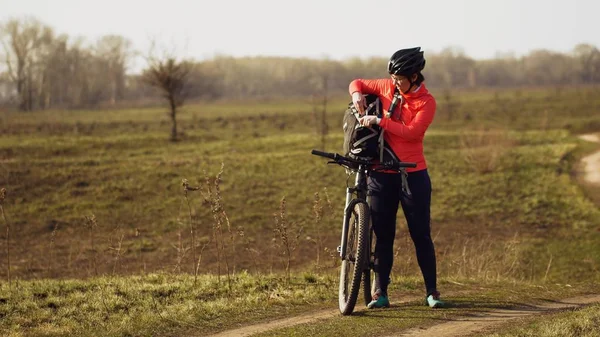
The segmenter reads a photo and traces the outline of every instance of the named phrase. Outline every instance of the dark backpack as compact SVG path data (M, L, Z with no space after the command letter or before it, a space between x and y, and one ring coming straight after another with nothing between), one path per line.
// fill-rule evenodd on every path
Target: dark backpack
M360 117L359 113L354 106L351 101L344 113L343 122L344 139L343 144L343 155L356 159L387 161L400 161L393 151L385 141L383 136L384 132L379 125L373 125L369 128L360 125L358 121ZM365 110L365 115L375 115L381 118L383 113L383 108L382 103L377 95L368 94L364 96L367 107Z

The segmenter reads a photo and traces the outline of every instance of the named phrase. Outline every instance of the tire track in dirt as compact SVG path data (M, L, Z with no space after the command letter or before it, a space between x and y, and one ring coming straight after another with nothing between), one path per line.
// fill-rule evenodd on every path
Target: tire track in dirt
M242 337L277 329L285 328L306 323L313 323L323 319L338 317L341 315L339 310L324 310L305 314L298 316L286 318L264 323L252 325L225 331L210 336L212 337ZM406 296L403 300L390 303L393 304L402 304L421 299L421 297L414 296L410 297ZM368 310L362 307L354 310L354 312L358 312Z
M409 329L397 334L391 335L389 337L423 337L432 336L439 337L462 336L482 331L497 325L505 324L511 320L565 309L578 308L595 303L600 303L600 295L588 295L559 300L523 308L507 309L498 309L485 312L480 312L471 316L462 316L450 318L448 322L426 327L418 327Z

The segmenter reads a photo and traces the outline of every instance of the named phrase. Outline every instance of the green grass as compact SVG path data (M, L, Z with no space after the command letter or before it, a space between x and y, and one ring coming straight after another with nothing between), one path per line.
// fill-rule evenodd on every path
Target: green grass
M196 285L192 276L168 274L154 274L121 278L104 277L85 280L49 280L19 281L9 289L6 283L0 284L0 336L122 336L178 335L177 331L190 329L199 334L275 316L288 315L319 308L332 300L334 281L332 277L310 274L294 275L289 284L279 275L254 275L239 273L232 279L230 289L227 279L209 275L199 276Z
M89 284L99 289L114 289L119 283L137 285L131 292L140 294L148 279L138 274L168 275L192 293L189 276L198 262L192 257L190 228L193 223L201 274L224 274L247 270L253 273L279 273L287 262L275 229L275 215L280 214L280 201L286 197L285 213L297 248L290 259L295 273L310 271L318 278L329 278L326 294L335 296L331 278L337 271L337 246L346 177L342 168L326 165L326 160L309 155L311 149L321 147L309 101L279 101L275 102L239 102L190 105L180 113L181 141L168 142L169 126L163 109L153 108L106 111L53 111L0 115L0 185L9 191L3 206L11 227L11 274L24 289L55 288L60 284ZM437 92L438 114L425 139L425 152L433 185L432 226L438 259L438 273L442 279L473 279L478 283L511 281L526 285L581 284L581 288L600 282L600 211L593 201L597 191L581 187L572 176L579 158L599 147L576 139L574 132L600 130L600 96L595 88L577 88L570 90L520 90L461 92L448 99ZM151 319L160 331L179 331L196 322L212 309L198 304L182 309L191 298L173 297L167 320ZM23 330L33 335L63 327L85 332L86 328L69 321L48 323L47 317L31 301L22 299L33 309L10 310L10 322L29 321ZM420 274L402 213L400 211L393 279ZM221 250L215 248L215 219L206 198L223 163L220 201L232 227L222 223ZM122 324L111 322L134 335L146 332L149 298L134 294L128 305L140 308ZM327 117L331 130L325 150L338 152L341 147L341 115L347 98L331 102ZM223 311L222 320L243 323L281 314L277 309L253 317L251 305L243 305L239 311ZM330 305L335 300L316 289L307 307ZM181 184L183 178L202 190L189 192L190 213ZM98 226L93 232L86 227L84 217L95 214ZM314 212L316 192L324 215L317 223ZM0 278L6 279L6 258L0 259ZM288 313L308 310L300 304L285 308ZM406 286L421 294L418 281ZM7 331L19 331L14 322L6 325ZM2 230L0 248L5 252L5 234ZM200 276L205 284L212 276ZM87 289L83 298L95 295ZM456 105L449 119L451 104Z
M154 241L161 235L168 235L189 222L180 187L181 179L188 178L193 185L204 182L203 170L214 176L223 161L224 167L222 189L224 204L234 226L241 226L253 240L273 228L272 213L277 212L279 200L285 196L288 201L289 216L310 235L314 237L313 194L326 188L335 206L341 203L345 181L343 169L325 166L325 161L310 157L311 134L297 134L274 135L254 140L213 141L202 148L194 142L183 142L173 145L163 142L159 134L115 136L107 140L94 137L36 139L21 141L4 138L5 148L14 151L14 162L5 164L9 173L6 186L9 192L7 211L17 232L25 240L34 240L44 248L54 227L58 223L56 254L67 259L67 248L82 249L69 243L69 236L87 237L81 217L94 212L101 226L98 235L104 243L112 238L106 235L117 229L125 232L128 257L135 251L130 247L143 238L156 248L156 253L165 256L169 250L169 244ZM439 231L454 231L455 222L477 223L489 230L502 231L502 236L513 236L515 232L538 232L545 229L553 231L574 225L582 229L593 227L598 213L593 204L581 195L580 188L572 183L566 170L557 175L564 165L559 160L575 148L576 142L563 131L544 132L534 131L512 135L519 145L506 150L496 169L488 174L475 173L463 159L459 135L432 131L428 138L427 156L434 185L433 221ZM211 214L202 204L198 194L191 194L201 235L210 235ZM324 235L329 235L328 242L335 242L339 207L334 207L332 215L323 220ZM51 151L60 153L60 157L45 157ZM136 227L143 232L143 237L134 237ZM236 150L235 159L224 155ZM340 142L339 137L330 137L331 143ZM471 226L463 225L459 230L470 230ZM167 240L172 242L176 237L172 234ZM197 155L200 150L206 157Z
M240 273L231 279L231 289L226 276L219 280L213 275L200 275L195 285L193 276L176 274L151 274L142 276L93 278L86 280L48 280L16 281L10 289L6 283L0 283L0 333L4 336L162 336L203 335L220 331L246 324L253 324L275 318L282 318L318 310L337 310L337 278L335 274L326 275L306 272L293 275L288 283L281 275ZM329 320L271 332L264 335L297 335L316 336L335 335L360 336L375 332L387 332L424 323L429 324L439 319L484 309L519 307L543 299L553 299L593 292L600 289L581 284L568 285L560 284L539 285L506 279L494 281L469 278L441 278L440 282L451 308L443 310L432 310L422 305L422 300L393 305L390 310L369 312L359 311L351 317L336 317ZM391 299L395 301L408 297L421 297L421 279L417 277L396 277L390 287ZM363 306L359 303L357 309Z
M566 336L589 337L595 337L600 336L598 328L600 325L600 304L595 304L582 309L572 310L566 310L563 312L543 315L531 319L527 319L512 326L504 331L484 335L491 337L503 337L516 336L523 337L544 336L553 337Z

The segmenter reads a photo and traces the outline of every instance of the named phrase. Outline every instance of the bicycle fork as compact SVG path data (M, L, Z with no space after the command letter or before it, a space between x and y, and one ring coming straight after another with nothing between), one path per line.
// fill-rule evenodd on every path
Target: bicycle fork
M356 175L354 187L348 187L346 190L346 200L344 209L344 213L342 227L342 233L340 246L337 247L337 250L342 260L346 259L347 243L347 239L349 228L349 222L355 205L360 202L367 202L359 192L366 189L365 183L364 170L359 169ZM357 198L353 198L354 192L357 192Z

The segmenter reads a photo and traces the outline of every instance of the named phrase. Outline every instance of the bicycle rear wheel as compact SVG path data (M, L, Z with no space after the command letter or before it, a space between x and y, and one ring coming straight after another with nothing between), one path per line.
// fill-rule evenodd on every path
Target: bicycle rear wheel
M341 265L339 289L339 307L340 311L343 315L347 315L351 314L355 306L358 296L367 253L367 245L369 217L367 204L363 202L357 202L354 206L350 214L349 224L345 257Z

